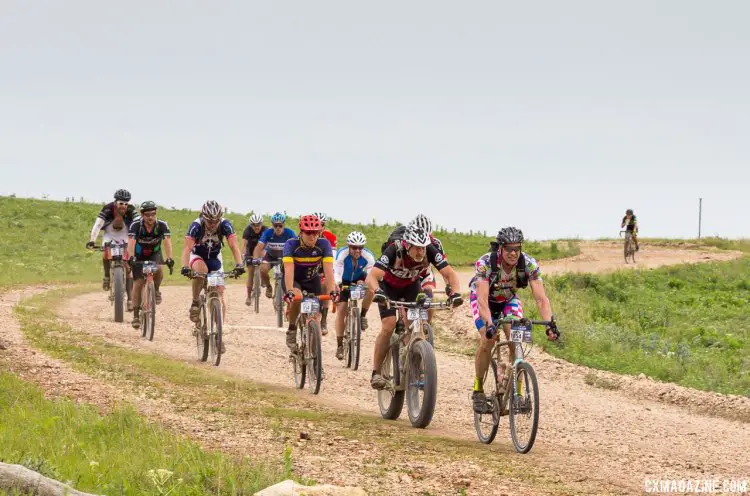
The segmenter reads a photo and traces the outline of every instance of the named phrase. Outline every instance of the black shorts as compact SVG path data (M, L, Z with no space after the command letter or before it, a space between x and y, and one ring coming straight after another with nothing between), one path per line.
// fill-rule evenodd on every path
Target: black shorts
M343 303L348 301L350 297L350 292L348 288L341 290L340 294L339 303ZM347 286L355 285L359 282L365 281L367 275L362 275L362 276L352 281L342 281L342 286L346 285Z
M320 278L315 278L309 281L300 282L295 280L294 283L294 287L308 293L317 295L322 293L322 284ZM282 289L286 294L286 290L287 291L284 278L282 278Z
M401 300L407 302L412 302L416 301L417 297L421 290L421 286L419 281L415 281L408 286L401 288L396 288L387 284L383 281L380 282L380 287L388 298L395 301ZM379 305L379 311L381 320L390 317L394 317L397 313L397 309L392 307L387 309L385 305Z
M143 267L141 263L137 263L140 262L149 261L157 263L159 265L163 265L163 261L161 252L156 252L147 257L135 257L136 263L133 267L132 274L133 280L139 280L144 278L143 271Z

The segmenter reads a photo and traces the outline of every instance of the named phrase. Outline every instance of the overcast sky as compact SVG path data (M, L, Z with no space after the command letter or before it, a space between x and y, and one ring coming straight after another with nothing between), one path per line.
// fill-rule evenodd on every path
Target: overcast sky
M119 186L132 190L135 202L150 198L161 204L195 208L211 197L238 211L323 211L347 221L405 221L420 210L447 227L492 231L516 223L531 238L616 236L625 208L635 208L644 236L694 237L697 233L698 196L704 197L703 235L750 236L750 28L750 1L539 1L535 2L355 1L103 1L0 0L0 194L60 198L73 195L104 202Z

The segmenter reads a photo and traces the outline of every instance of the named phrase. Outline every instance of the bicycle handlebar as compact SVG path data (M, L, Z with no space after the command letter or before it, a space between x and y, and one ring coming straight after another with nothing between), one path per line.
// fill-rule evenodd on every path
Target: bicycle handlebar
M322 301L328 301L332 299L330 295L328 294L304 294L303 296L295 295L294 300L292 301L298 302L303 300L304 298L309 297L314 297Z
M227 272L219 271L215 271L207 273L205 272L201 272L191 271L190 278L206 278L210 274L220 274L224 277L231 278L239 278L240 276L239 274L235 274L233 271Z

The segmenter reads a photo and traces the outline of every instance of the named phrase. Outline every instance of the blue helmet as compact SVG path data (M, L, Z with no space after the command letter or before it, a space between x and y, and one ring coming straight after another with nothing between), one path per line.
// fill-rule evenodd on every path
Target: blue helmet
M280 212L276 212L271 218L272 223L285 223L286 219L286 216Z

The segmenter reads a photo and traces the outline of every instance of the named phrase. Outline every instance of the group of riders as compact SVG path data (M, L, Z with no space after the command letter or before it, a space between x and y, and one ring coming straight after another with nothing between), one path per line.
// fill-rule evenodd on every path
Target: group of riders
M224 215L224 207L212 200L203 204L199 216L188 228L183 249L181 274L190 278L194 272L222 271L222 249L225 239L236 263L232 271L237 277L248 271L246 304L250 305L254 282L254 271L260 266L260 281L268 299L274 296L269 274L272 265L281 266L283 299L289 305L286 343L291 353L296 353L296 325L302 293L329 294L338 311L335 326L337 341L336 358L343 359L344 316L349 294L348 287L363 284L367 289L361 308L362 331L368 328L367 314L372 303L390 300L417 301L421 292L431 296L436 285L433 268L444 278L447 301L452 308L463 304L458 275L450 264L441 242L433 236L430 219L420 213L406 225L398 227L381 247L381 255L377 257L366 247L367 237L357 230L348 234L345 246L337 250L337 237L325 227L329 218L321 212L299 217L298 234L286 225L286 215L278 212L271 217L271 227L266 227L262 215L253 214L243 233L240 248L233 225ZM481 256L474 265L474 275L469 284L469 300L475 326L481 340L475 356L474 410L484 414L488 404L483 391L483 381L489 366L491 351L499 335L495 321L523 318L523 306L515 290L528 286L543 320L553 321L551 306L543 285L540 266L534 258L522 251L523 233L515 227L505 227L499 231L488 253ZM150 261L173 268L171 233L167 223L157 218L157 206L152 200L141 203L138 212L130 202L131 194L121 188L114 194L114 201L103 207L94 224L87 247L93 249L100 231L104 229L103 246L113 242L126 243L129 271L127 288L128 310L134 312L133 327L139 328L139 301L144 278L138 262ZM382 389L387 386L380 369L397 322L396 309L379 303L381 329L375 341L371 385L373 389ZM189 319L195 323L199 317L202 279L193 279ZM628 210L621 224L636 237L637 222L632 210ZM154 277L156 304L161 302L160 286L163 277L161 266ZM103 289L110 290L110 264L105 250ZM548 339L556 341L561 333L553 323L545 329ZM326 336L328 307L321 308L321 333ZM504 338L509 340L510 324L502 324Z

